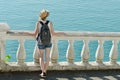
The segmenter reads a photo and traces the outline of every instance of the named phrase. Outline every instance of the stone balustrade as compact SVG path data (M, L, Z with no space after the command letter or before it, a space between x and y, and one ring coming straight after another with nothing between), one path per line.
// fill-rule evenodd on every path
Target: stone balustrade
M49 70L93 70L110 69L120 69L120 63L118 60L117 62L118 52L118 45L120 38L120 32L81 32L65 31L66 35L60 36L53 36L53 45L51 49L50 57L50 61ZM37 46L35 46L33 54L33 57L34 61L32 62L25 62L26 56L25 47L24 49L24 44L25 40L35 40L35 37L28 35L17 33L20 32L16 30L14 31L9 29L9 26L5 23L0 23L0 71L31 71L40 70L38 54L38 51ZM16 53L17 58L17 62L5 62L5 41L7 40L17 40L19 41L19 45L18 49ZM68 40L68 45L69 43L66 53L66 57L67 61L63 62L59 62L58 59L59 58L58 45L59 40ZM74 41L77 40L82 40L84 44L81 52L81 60L80 62L76 62L74 61L75 59L74 54L75 56L74 47ZM89 46L88 46L90 41L92 41L93 40L97 40L98 42L98 46L96 50L96 54L95 56L96 60L94 61L89 61L90 56ZM112 42L112 47L109 54L109 58L110 60L106 62L103 61L104 55L104 49L103 45L105 41L110 40L111 40Z

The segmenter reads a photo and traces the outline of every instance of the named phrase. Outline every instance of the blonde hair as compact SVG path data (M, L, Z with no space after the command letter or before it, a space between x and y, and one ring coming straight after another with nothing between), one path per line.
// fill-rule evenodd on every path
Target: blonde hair
M45 20L49 15L49 11L44 9L42 11L41 9L40 15L40 19Z

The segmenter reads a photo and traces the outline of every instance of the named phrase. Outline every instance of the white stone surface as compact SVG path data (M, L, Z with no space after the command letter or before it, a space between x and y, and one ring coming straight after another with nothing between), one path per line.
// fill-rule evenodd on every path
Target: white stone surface
M10 28L8 24L6 23L0 23L0 32L5 32L9 30L10 30Z
M49 70L96 70L113 69L120 69L120 62L118 61L116 61L118 54L118 49L115 48L118 48L118 43L120 39L120 32L67 32L66 30L66 35L60 36L54 36L53 39L53 46L51 50L51 61L49 66ZM26 54L24 46L24 40L28 39L31 40L35 40L35 37L28 35L23 34L19 34L17 31L8 33L5 32L9 30L9 26L5 23L0 23L0 58L0 71L31 71L40 70L40 68L39 63L35 63L38 62L38 56L36 48L36 46L34 51L33 57L35 61L33 62L24 62L24 61L26 58ZM15 39L19 40L19 45L17 53L17 56L18 62L7 62L9 63L1 62L2 61L4 61L5 55L5 40L9 40L10 39ZM58 44L59 40L68 40L69 42L69 44L66 54L68 61L64 62L58 62L59 57ZM74 48L74 43L72 43L76 40L83 40L84 42L83 48L81 52L81 56L82 60L78 62L74 62L74 53L75 55ZM99 44L96 53L96 61L90 62L89 59L91 53L89 51L89 47L88 45L90 40L98 40L99 42ZM102 61L104 56L104 50L103 45L105 40L112 40L113 42L113 44L110 53L109 58L110 56L110 61L106 62ZM18 64L18 63L22 63L23 64ZM115 61L115 65L114 63Z

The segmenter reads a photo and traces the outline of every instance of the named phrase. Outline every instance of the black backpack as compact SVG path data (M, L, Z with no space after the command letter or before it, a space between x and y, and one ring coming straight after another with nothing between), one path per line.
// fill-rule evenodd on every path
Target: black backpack
M46 21L46 23L43 23L41 20L40 23L42 26L41 25L41 30L38 34L37 39L38 43L43 43L41 44L46 45L50 44L51 40L51 36L50 31L48 25L49 21Z

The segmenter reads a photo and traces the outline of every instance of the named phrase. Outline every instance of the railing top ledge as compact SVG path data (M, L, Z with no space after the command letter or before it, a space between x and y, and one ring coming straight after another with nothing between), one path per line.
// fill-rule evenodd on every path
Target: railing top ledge
M7 32L10 28L8 24L6 23L0 23L0 32Z
M64 31L66 32L66 36L70 36L73 37L71 36L78 37L78 36L81 37L120 37L120 32L79 32L75 31L77 32L73 31Z
M91 32L85 31L87 32L73 31L63 31L67 34L66 35L60 36L54 36L57 37L120 37L120 32ZM21 36L19 35L24 36L31 36L29 35L21 34L17 33L21 31L19 30L10 30L6 32L8 33L6 34L9 34L19 36L17 35ZM34 32L32 31L26 31L29 32ZM58 32L62 32L60 31L55 31ZM24 29L24 31L25 31L25 30Z
M88 32L87 30L86 32L81 32L81 31L64 31L66 33L65 37L73 37L74 36L74 37L120 37L120 32ZM0 32L8 32L7 34L11 34L11 35L21 35L21 36L28 36L28 35L24 35L23 33L22 35L21 34L17 34L15 29L15 31L12 31L12 34L9 25L7 23L0 23ZM56 37L60 37L60 36L56 36ZM30 30L29 32L31 32ZM19 31L18 31L19 32ZM57 31L58 32L58 31ZM9 32L10 32L10 33Z

